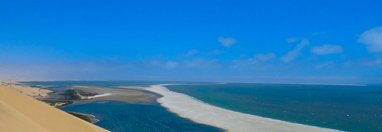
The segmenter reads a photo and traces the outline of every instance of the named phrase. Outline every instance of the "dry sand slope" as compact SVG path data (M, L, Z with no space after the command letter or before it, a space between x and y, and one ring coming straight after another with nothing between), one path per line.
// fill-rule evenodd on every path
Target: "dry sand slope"
M26 96L18 92L10 86L0 85L0 132L106 132L106 130L90 123L84 121L65 112L50 106L31 97Z

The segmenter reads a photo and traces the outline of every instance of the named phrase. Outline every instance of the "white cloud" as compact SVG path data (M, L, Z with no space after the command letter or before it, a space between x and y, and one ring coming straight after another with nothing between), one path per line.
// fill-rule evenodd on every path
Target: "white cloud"
M180 64L177 62L171 61L167 61L164 66L166 67L164 68L175 68Z
M365 33L362 33L358 40L358 42L362 43L366 45L369 51L374 52L382 52L382 27L377 27L364 32Z
M382 58L376 58L371 60L370 60L365 63L367 66L376 67L382 67Z
M235 68L250 68L263 69L269 66L266 64L268 63L276 58L276 54L274 53L266 53L264 54L257 54L253 57L248 59L238 60L234 60L232 65L234 69Z
M316 55L322 55L335 54L342 53L343 51L342 47L338 45L320 45L322 46L317 46L312 48L311 50L311 54L312 53Z
M187 57L193 56L197 54L199 52L197 50L193 49L191 50L189 50L186 54Z
M235 38L229 37L225 37L221 36L219 37L218 38L218 42L220 43L225 47L230 47L235 44L237 43L235 42L237 42Z
M307 46L309 45L309 41L308 40L303 38L304 39L301 39L297 46L296 46L285 55L281 57L281 60L284 62L288 62L292 61L296 58L301 54L301 50Z
M254 55L256 56L252 59L255 61L262 61L262 62L271 60L275 58L276 58L276 54L272 53L268 53L266 54L260 54Z

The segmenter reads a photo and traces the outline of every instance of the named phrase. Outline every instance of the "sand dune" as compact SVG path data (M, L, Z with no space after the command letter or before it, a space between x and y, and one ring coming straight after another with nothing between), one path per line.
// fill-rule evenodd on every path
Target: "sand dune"
M95 125L89 123L71 115L65 112L50 106L31 97L26 96L20 93L16 89L10 88L13 86L4 85L0 85L0 131L3 132L105 132L108 131Z
M28 96L30 96L34 98L43 98L47 97L49 93L53 92L53 91L46 89L36 87L24 86L20 84L14 83L10 83L0 82L0 85L3 86L9 87L17 91L18 92Z
M158 102L163 106L182 117L187 118L199 123L206 124L224 129L233 132L321 132L338 131L335 130L317 127L299 124L282 121L278 120L251 115L233 111L221 108L207 104L191 97L187 95L175 92L169 90L165 87L161 85L154 85L145 89L162 95L163 97L159 98Z

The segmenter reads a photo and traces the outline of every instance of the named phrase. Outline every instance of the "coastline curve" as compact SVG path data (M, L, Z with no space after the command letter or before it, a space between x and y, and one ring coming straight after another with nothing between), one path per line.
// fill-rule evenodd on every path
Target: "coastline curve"
M213 126L224 129L231 132L251 132L255 131L268 132L307 132L305 131L314 132L335 132L340 130L337 130L318 127L283 121L275 119L268 118L247 114L234 111L226 109L211 105L187 95L180 93L174 92L170 90L165 87L167 85L151 85L150 87L146 87L145 90L153 92L162 95L157 101L161 104L160 105L166 108L170 111L184 118L186 118L198 123L205 124Z

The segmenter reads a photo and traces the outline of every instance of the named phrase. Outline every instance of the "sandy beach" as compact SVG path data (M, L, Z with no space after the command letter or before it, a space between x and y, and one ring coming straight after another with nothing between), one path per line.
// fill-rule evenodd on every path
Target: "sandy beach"
M182 117L190 119L196 122L213 126L221 128L231 132L255 132L253 131L262 132L327 132L338 131L336 130L317 127L299 124L273 119L256 116L233 111L210 105L187 95L180 93L174 92L169 90L163 85L153 85L144 89L162 95L162 97L158 99L158 102L164 107L177 114Z
M1 83L0 88L0 131L3 132L106 132L108 131L97 126L82 120L67 113L35 99L34 97L38 98L45 97L49 90L47 91L39 89L28 89L31 87L24 87L20 85L16 85L5 83Z

